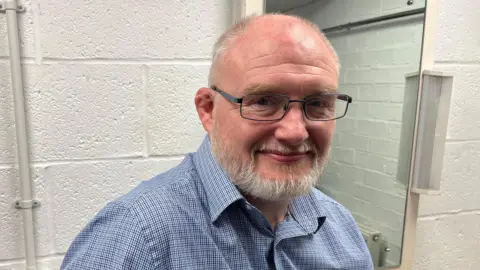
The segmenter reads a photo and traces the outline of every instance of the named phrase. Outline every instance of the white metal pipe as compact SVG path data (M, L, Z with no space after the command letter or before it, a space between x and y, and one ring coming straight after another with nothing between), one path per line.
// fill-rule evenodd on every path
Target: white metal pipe
M20 57L20 47L18 30L17 11L17 7L16 0L5 0L4 5L5 3L7 21L8 35L12 84L14 98L15 114L15 121L19 166L21 205L31 206L20 210L23 216L24 237L26 264L26 269L36 269L35 245L32 207L33 203L32 198L32 192L30 176L26 126L24 93Z

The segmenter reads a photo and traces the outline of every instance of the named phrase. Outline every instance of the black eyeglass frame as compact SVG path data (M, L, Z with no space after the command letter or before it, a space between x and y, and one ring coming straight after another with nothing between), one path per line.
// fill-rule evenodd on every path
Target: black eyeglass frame
M306 110L306 99L311 96L304 97L306 98L302 100L292 100L289 96L281 94L272 94L274 95L286 97L288 99L288 103L286 104L286 108L284 108L284 113L280 118L271 120L262 120L249 118L244 116L242 112L243 102L244 97L248 95L253 95L249 94L245 95L240 98L235 97L224 91L214 86L209 87L216 92L220 94L226 99L234 103L240 104L240 115L244 118L250 120L257 121L270 122L282 120L288 111L290 104L296 102L302 103L302 109L305 117L312 121L331 121L339 119L344 117L348 110L349 104L353 103L353 98L347 94L333 93L322 93L319 95L335 95L339 99L343 100L347 102L344 113L340 116L330 119L312 119L308 117ZM314 94L313 96L318 94Z

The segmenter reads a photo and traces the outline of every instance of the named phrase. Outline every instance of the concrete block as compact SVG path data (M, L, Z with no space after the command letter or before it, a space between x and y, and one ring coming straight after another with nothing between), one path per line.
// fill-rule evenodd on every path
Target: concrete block
M340 162L348 164L353 164L354 160L354 150L352 149L341 148L337 147L333 147L332 150L332 158L337 161Z
M16 157L16 134L15 125L14 102L13 94L11 86L10 68L8 63L0 62L0 163L5 163L14 162Z
M356 134L371 137L388 139L388 128L387 122L380 121L364 120L357 120L357 127Z
M383 139L371 138L369 140L369 152L375 154L387 157L394 158L398 158L399 148L399 142L397 141L385 140Z
M26 10L22 13L17 13L19 33L20 45L20 50L21 56L26 57L35 57L35 38L34 15L35 9L38 9L37 4L32 2L31 0L25 0L17 2L22 4ZM3 44L0 47L0 57L7 57L10 55L8 43L7 19L5 13L0 13L0 44Z
M402 121L403 111L403 105L401 104L385 103L371 103L369 107L369 116L371 119L389 121L396 121L398 122Z
M338 90L339 93L346 94L350 96L351 96L354 101L358 99L358 89L356 85L345 84L341 84Z
M353 103L349 105L348 113L347 111L348 116L354 119L366 119L370 117L370 103L364 102L353 102Z
M379 15L381 12L381 6L382 0L357 1L355 0L346 0L348 8L346 10L346 14L342 14L346 18L351 21L356 20L363 18L367 18L375 15Z
M391 139L396 140L400 140L401 134L402 123L390 122L388 124L388 138Z
M397 160L395 159L382 156L366 152L360 151L355 151L355 165L366 169L388 174L388 175L392 176L396 176Z
M403 67L387 67L353 69L347 70L346 77L346 82L350 84L370 84L374 83L379 84L397 84L404 83L405 79L404 75L407 73L416 71L418 70L418 66L414 68L410 67Z
M480 62L480 50L478 50L480 37L480 31L478 31L478 19L480 16L480 9L477 1L465 0L452 1L446 0L440 1L438 24L437 28L435 61L445 61L454 62L458 61L473 62Z
M397 47L389 49L382 49L373 51L369 51L362 53L362 64L374 67L390 67L394 65L419 65L420 59L421 46L409 46L405 45L401 47ZM388 47L398 46L397 44L391 45Z
M368 67L369 65L363 61L362 56L363 52L348 52L346 53L341 53L338 55L340 62L341 66L344 70L351 69L361 68Z
M447 138L458 140L480 139L480 118L478 117L480 114L480 107L477 102L480 97L480 68L476 66L467 67L466 66L453 68L447 67L440 67L441 70L451 71L455 74L454 81L454 87L451 99L450 112L448 121Z
M364 181L366 185L387 192L393 192L395 185L394 187L395 178L390 175L385 174L380 172L372 171L365 171Z
M371 27L371 31L375 31L377 35L376 38L376 44L374 48L380 50L395 48L393 49L408 47L414 47L408 59L413 59L416 61L420 61L420 50L422 43L423 27L424 19L422 15L401 20L386 22Z
M346 36L342 35L334 35L332 36L327 36L328 39L331 44L334 48L338 56L339 55L342 53L345 53L349 51L348 46L348 40Z
M346 148L353 148L353 149L366 151L369 147L369 141L368 137L360 136L347 133L342 133L342 136L340 142L341 147Z
M429 215L437 213L455 212L462 211L480 209L480 182L478 181L480 173L480 146L480 142L446 142L441 181L441 194L436 196L424 196L420 197L419 215Z
M60 253L66 251L70 245L72 240L100 209L101 209L110 201L128 192L136 186L142 181L146 180L177 165L181 161L181 157L176 159L117 161L74 164L54 165L43 168L43 175L44 181L49 187L51 191L53 219L54 227L55 250Z
M464 213L425 219L420 218L417 222L416 242L416 246L414 254L413 269L431 270L444 269L469 269L473 270L478 268L478 252L480 249L480 215L479 211L471 213Z
M206 133L203 128L197 114L194 102L194 98L197 90L201 87L207 86L207 81L209 66L178 65L180 66L154 66L150 68L149 75L149 87L148 98L149 114L148 129L151 149L151 153L155 155L163 155L184 154L190 152L195 151L202 141Z
M346 23L344 16L339 16L339 14L345 14L347 9L347 1L311 1L310 0L311 4L296 9L291 13L307 18L311 20L315 23L321 28L325 28L341 24Z
M333 138L331 144L333 146L341 146L341 140L342 132L335 132L333 136Z
M405 197L400 196L395 194L373 188L360 183L353 183L351 188L354 196L362 200L369 202L376 207L381 207L390 211L398 213L403 213L405 206ZM399 218L396 222L400 222ZM393 228L398 227L397 225ZM403 221L403 217L401 220Z
M336 125L336 132L346 132L353 133L356 129L356 120L347 117L351 116L350 115L350 108L349 111L347 113L346 117L345 117L341 119L337 120Z
M354 197L347 193L346 195L345 193L341 200L341 204L344 206L350 211L354 213L360 213L360 215L367 213L368 209L371 209L371 204L367 202ZM339 194L342 191L338 191Z
M376 42L378 42L377 37L376 39L377 33L368 29L365 30L358 30L349 32L346 36L347 36L348 42L348 52L358 52L363 53L367 51L373 50L377 48Z
M61 2L54 0L42 1L40 17L41 39L44 56L56 58L203 58L210 58L211 47L220 34L230 23L230 13L228 1L170 1L166 0L141 2L130 0L120 2L112 0L72 5L68 2ZM62 16L58 15L58 10L62 10Z
M86 158L141 155L143 147L143 132L145 112L144 106L144 91L142 85L141 70L139 66L114 65L52 64L39 66L30 65L26 67L27 76L25 80L26 97L29 121L31 153L34 160L82 159Z
M339 178L344 180L345 181L350 185L354 182L362 182L364 181L364 177L365 171L361 168L354 166L346 164L339 164Z
M391 85L389 86L390 90L390 101L393 103L403 103L404 100L405 86L404 84L394 84L396 85Z
M14 208L15 200L20 199L19 186L19 178L18 169L14 168L0 169L0 226L1 230L0 237L0 261L15 259L20 259L24 257L23 220L21 210ZM40 201L41 205L33 210L34 228L34 232L36 243L35 247L37 256L44 256L54 252L52 247L50 215L48 197L48 192L39 171L31 169L31 178L33 182L33 188L32 193L33 197Z
M43 270L60 269L61 264L63 260L64 255L57 255L55 256L49 256L45 257L37 258L37 269L39 270ZM21 270L26 269L26 263L24 259L22 260L9 260L0 262L0 270Z
M403 227L404 220L404 216L403 211L401 213L395 212L390 209L385 208L380 205L374 205L376 206L370 214L372 215L372 219L378 222L379 223L377 226L381 224L384 225L401 230Z
M358 91L358 100L361 101L371 101L386 102L390 101L391 98L390 93L390 85L386 84L377 85L371 84L366 84L368 85L364 85L358 86L359 90Z

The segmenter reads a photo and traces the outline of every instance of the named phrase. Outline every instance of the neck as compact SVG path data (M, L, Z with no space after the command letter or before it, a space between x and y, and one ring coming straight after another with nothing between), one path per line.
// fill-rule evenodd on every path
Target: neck
M276 225L284 220L287 214L289 204L290 204L291 200L273 201L268 201L257 198L253 198L249 196L245 196L248 202L256 207L257 209L263 213L272 227L272 229L275 229Z

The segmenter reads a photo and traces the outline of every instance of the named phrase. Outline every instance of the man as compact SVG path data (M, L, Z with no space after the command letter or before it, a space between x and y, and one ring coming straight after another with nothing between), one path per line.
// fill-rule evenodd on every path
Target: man
M371 258L361 235L350 213L343 207L313 187L320 175L327 160L336 119L345 116L351 97L336 92L338 84L338 59L333 48L315 26L308 22L292 16L272 14L247 18L228 29L215 45L208 88L199 89L194 99L199 117L208 135L197 152L187 156L180 165L140 185L131 192L106 206L75 239L64 259L62 269L354 269L373 269Z

